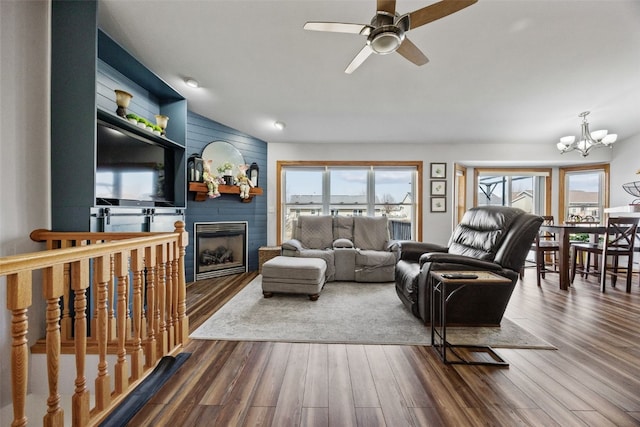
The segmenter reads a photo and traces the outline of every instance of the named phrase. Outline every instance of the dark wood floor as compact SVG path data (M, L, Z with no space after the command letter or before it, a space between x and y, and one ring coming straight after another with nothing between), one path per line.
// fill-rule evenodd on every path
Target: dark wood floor
M506 426L640 426L640 289L635 278L631 295L615 288L601 295L595 280L583 281L579 279L569 291L559 291L556 277L549 275L540 288L536 287L534 273L529 273L517 286L507 310L507 316L556 346L559 350L498 350L511 363L509 368L443 365L431 347L401 346L208 341L192 340L184 349L193 355L156 396L139 412L129 425L220 426ZM192 283L188 288L188 309L192 331L254 277L254 273Z

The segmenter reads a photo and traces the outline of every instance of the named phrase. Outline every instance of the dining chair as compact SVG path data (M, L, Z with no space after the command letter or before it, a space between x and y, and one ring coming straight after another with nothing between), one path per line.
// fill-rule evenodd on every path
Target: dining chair
M536 267L537 286L541 286L541 278L545 278L545 274L549 272L554 273L558 273L558 265L557 261L559 254L559 244L554 233L546 231L540 230L531 246L531 250L534 256L533 260L527 259L526 262L534 264L529 266L523 266L520 272L520 277L524 278L524 268ZM542 225L554 225L554 216L542 216L543 220ZM550 259L550 263L547 263L547 259Z
M587 277L592 266L597 272L599 259L595 255L592 260L590 252L586 252L586 261L585 258L585 253L576 260L580 265L585 267L583 269L579 269L581 272L581 277ZM571 247L575 244L591 245L592 246L599 241L599 234L591 234L587 235L584 233L580 233L576 235L571 235L570 243ZM566 224L585 226L599 226L600 222L596 220L593 216L587 216L581 217L579 221L567 221ZM584 238L589 238L589 241L585 241ZM572 261L575 259L572 255Z
M575 276L579 271L585 278L590 274L599 274L601 291L605 293L606 274L611 275L611 285L615 287L618 275L622 273L626 276L626 292L630 292L631 287L634 247L637 226L640 218L618 217L608 219L605 234L601 242L585 243L576 243L572 245L573 257L571 276L571 283L573 283ZM589 257L586 264L578 264L577 259L583 259L584 254L592 255L596 258L600 256L599 269L597 265L590 271ZM620 257L627 257L627 268L618 266ZM610 266L607 261L610 256L612 260Z
M537 281L537 287L541 286L541 279L544 279L546 273L558 273L558 266L557 261L559 254L559 243L554 233L541 230L536 237L532 245L532 250L535 256L535 262ZM543 220L543 225L554 225L554 216L542 216ZM549 264L546 259L551 259Z

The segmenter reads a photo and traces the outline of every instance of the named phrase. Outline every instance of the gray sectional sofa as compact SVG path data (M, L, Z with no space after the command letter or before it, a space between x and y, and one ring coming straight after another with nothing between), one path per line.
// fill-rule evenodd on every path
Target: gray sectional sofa
M339 216L301 216L293 223L292 239L282 243L282 255L297 257L320 258L327 262L326 281L387 282L394 282L397 252L390 236L387 217Z

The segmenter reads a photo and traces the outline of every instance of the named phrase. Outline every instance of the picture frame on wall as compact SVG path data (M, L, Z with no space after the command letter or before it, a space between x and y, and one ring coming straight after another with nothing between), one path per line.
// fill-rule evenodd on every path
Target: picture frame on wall
M430 163L430 175L431 179L445 179L446 177L446 163Z
M446 180L433 180L429 183L431 183L431 188L430 195L433 196L445 196L446 194Z
M446 212L446 197L431 197L431 212Z

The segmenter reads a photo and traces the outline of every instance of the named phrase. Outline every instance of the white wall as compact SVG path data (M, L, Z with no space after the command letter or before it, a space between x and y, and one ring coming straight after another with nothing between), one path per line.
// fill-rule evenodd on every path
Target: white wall
M640 174L635 173L640 171L640 133L615 145L614 152L614 157L611 163L611 180L610 184L611 188L610 207L623 206L632 203L636 198L623 190L622 185L625 183L640 181Z
M499 144L476 144L472 143L456 144L371 144L364 146L360 144L304 144L268 143L268 244L273 245L277 242L276 194L276 161L281 160L303 160L307 161L346 160L368 161L423 160L423 227L422 240L442 244L446 244L451 233L453 220L452 198L453 178L452 170L454 162L469 166L498 166L502 167L517 166L538 166L553 167L552 191L557 195L558 187L558 166L610 162L618 147L627 145L620 141L613 150L604 149L594 150L586 159L575 153L566 153L562 155L556 149L555 142L551 141L547 144L515 144L511 145ZM447 213L429 213L429 162L447 162ZM469 189L473 182L473 169L468 169ZM623 190L618 185L616 190L612 183L612 194ZM557 211L557 201L553 201L552 211ZM469 194L468 206L472 206L472 194ZM612 170L612 177L617 172Z
M41 246L31 241L28 236L33 229L50 227L49 130L49 36L50 6L49 1L0 0L0 212L0 257L39 250ZM0 277L0 405L11 402L10 375L11 331L10 315L6 309L6 280ZM35 286L33 296L34 304L28 313L29 321L29 346L38 338L44 336L44 306L41 295L41 287ZM0 425L10 425L11 420L1 419ZM47 374L40 372L40 376Z

